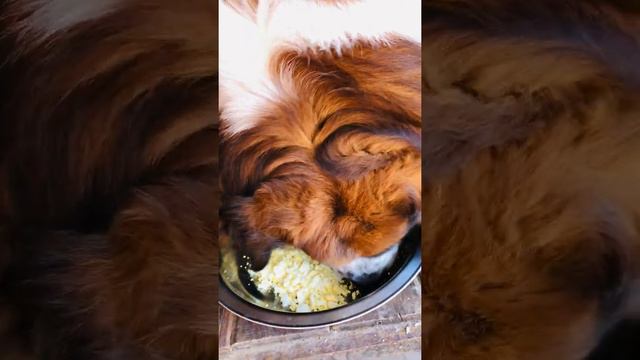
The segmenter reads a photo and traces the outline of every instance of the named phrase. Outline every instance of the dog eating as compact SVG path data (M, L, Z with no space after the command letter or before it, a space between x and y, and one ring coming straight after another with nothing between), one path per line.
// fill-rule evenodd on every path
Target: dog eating
M221 214L222 231L239 253L250 257L256 270L264 267L272 249L285 244L300 248L314 259L330 266L352 281L366 283L376 279L395 259L400 241L410 229L420 223L421 215L421 70L419 1L393 1L220 1L220 91L221 181L222 185Z

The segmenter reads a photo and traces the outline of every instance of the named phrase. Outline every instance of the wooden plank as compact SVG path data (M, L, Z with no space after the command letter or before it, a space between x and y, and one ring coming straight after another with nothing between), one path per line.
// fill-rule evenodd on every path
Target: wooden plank
M218 315L219 313L219 348L223 349L227 349L232 345L235 340L235 330L237 323L238 317L237 317L222 307L220 305Z
M362 317L340 325L320 329L304 330L287 330L270 328L252 323L236 317L223 309L220 318L220 332L221 336L220 359L226 360L267 359L384 359L419 359L421 330L420 321L420 284L418 279L391 301L375 311Z

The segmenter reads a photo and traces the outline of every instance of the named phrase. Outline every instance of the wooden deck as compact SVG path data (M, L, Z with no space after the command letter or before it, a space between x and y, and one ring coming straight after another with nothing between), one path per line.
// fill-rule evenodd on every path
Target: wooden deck
M301 331L276 329L258 325L241 319L220 307L219 313L220 329L220 360L312 359L333 360L357 360L361 359L372 360L380 359L399 360L420 360L420 337L421 333L420 312L420 283L417 279L390 302L373 312L343 324L325 328Z

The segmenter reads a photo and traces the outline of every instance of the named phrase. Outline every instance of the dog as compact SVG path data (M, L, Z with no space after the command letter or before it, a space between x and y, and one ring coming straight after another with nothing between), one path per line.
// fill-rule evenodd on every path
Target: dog
M410 229L421 222L421 101L420 2L413 0L389 1L220 1L220 115L222 200L221 205L221 236L225 236L240 253L249 256L255 269L261 269L268 260L271 249L282 244L290 244L302 249L313 258L332 267L355 282L367 283L376 279L394 261L400 241Z
M619 320L637 315L640 260L640 191L636 185L640 179L640 74L637 65L640 61L640 12L635 2L618 3L602 1L432 0L423 3L423 118L423 151L425 180L423 248L423 359L584 359Z
M87 0L18 0L0 2L0 346L3 358L54 359L217 359L217 214L219 203L217 146L217 5L209 0Z

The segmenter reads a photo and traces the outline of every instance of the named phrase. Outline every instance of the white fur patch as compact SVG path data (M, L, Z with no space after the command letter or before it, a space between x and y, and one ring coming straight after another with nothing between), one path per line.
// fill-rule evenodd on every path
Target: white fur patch
M272 41L278 43L289 42L297 47L317 47L324 50L333 49L339 50L352 46L355 40L362 39L384 43L390 35L395 34L413 41L419 43L421 39L421 2L416 0L364 0L341 6L328 5L312 1L287 0L276 3L274 11L270 9L271 3L267 1L260 1L258 9L258 17L259 27L264 30Z
M255 22L241 15L219 0L219 60L220 104L223 132L233 134L250 128L255 125L258 116L270 103L296 95L286 91L287 78L271 79L268 70L269 61L275 50L286 48L297 50L334 50L340 52L349 48L359 39L386 46L392 37L401 37L419 44L421 39L421 2L417 0L365 0L339 6L301 0L259 1Z
M31 13L23 22L22 26L25 31L36 33L42 37L45 38L57 32L62 31L80 23L98 18L103 16L115 9L120 0L33 0L24 5Z
M356 282L365 278L369 275L379 274L388 268L392 264L396 257L398 249L398 245L395 245L378 256L372 257L360 257L343 266L336 268L340 273Z

